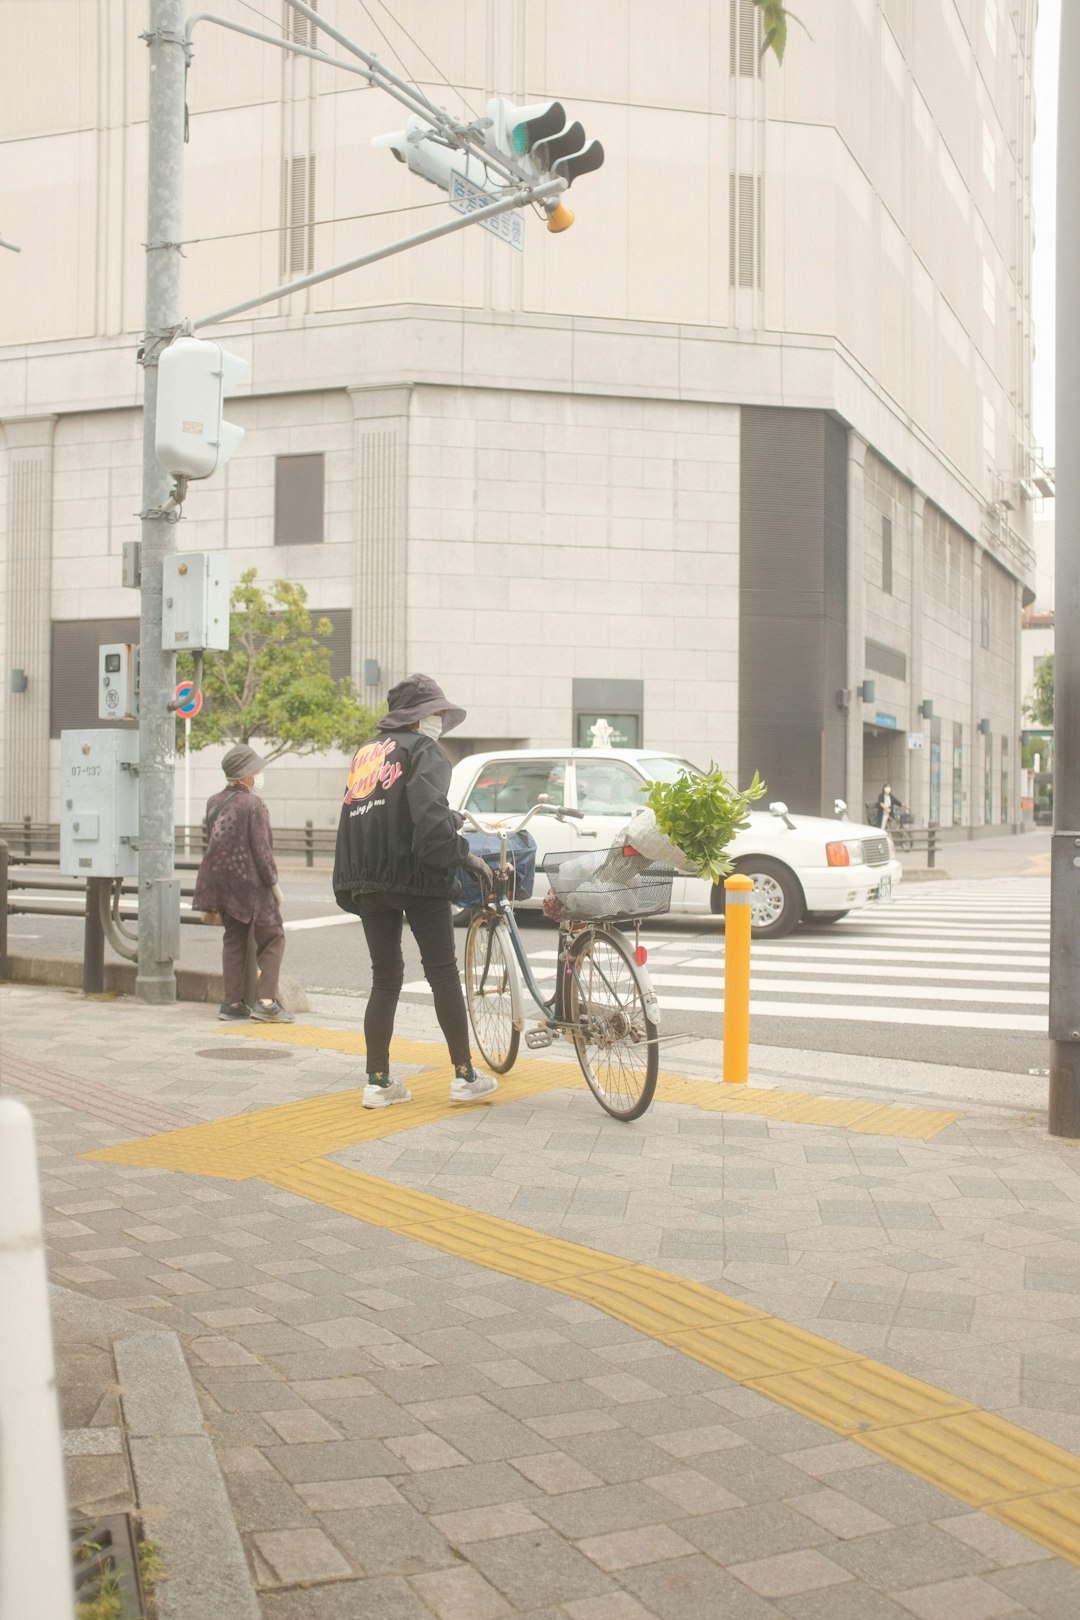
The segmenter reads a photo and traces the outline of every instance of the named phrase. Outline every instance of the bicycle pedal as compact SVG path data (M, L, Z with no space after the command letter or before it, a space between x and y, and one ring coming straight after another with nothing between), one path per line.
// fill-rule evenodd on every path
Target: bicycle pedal
M538 1028L525 1033L525 1043L528 1048L533 1049L546 1048L553 1044L555 1037L554 1032L548 1029Z

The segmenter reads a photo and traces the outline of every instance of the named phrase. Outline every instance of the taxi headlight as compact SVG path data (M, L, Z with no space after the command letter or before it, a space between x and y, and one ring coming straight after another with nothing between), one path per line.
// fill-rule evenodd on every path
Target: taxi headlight
M855 840L845 841L830 842L825 846L827 865L831 867L846 866L853 864L862 864L863 858L862 841Z

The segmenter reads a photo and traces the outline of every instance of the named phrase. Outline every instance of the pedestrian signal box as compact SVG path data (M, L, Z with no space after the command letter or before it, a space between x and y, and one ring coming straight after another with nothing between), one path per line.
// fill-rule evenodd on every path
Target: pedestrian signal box
M69 876L131 877L136 876L139 808L138 781L139 736L136 731L117 728L61 731L60 871Z
M138 719L139 707L139 647L135 643L99 645L98 686L99 707L97 716L103 720L116 721Z

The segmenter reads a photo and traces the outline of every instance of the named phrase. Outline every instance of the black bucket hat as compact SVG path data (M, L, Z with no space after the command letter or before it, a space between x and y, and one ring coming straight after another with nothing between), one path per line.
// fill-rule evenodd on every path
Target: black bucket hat
M417 721L439 712L443 712L443 733L448 732L462 723L466 716L466 710L450 703L439 685L432 677L421 674L408 675L390 690L388 697L388 713L378 722L378 730L406 729Z

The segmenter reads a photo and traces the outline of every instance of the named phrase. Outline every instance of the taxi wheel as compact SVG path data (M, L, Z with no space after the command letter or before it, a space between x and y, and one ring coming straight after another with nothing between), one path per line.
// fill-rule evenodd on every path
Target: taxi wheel
M738 863L735 869L739 874L750 877L754 885L751 900L751 934L754 939L782 938L792 932L803 916L805 907L802 892L797 879L787 866L766 857L754 857ZM725 907L723 884L714 885L711 896L711 908L714 914L723 914Z

